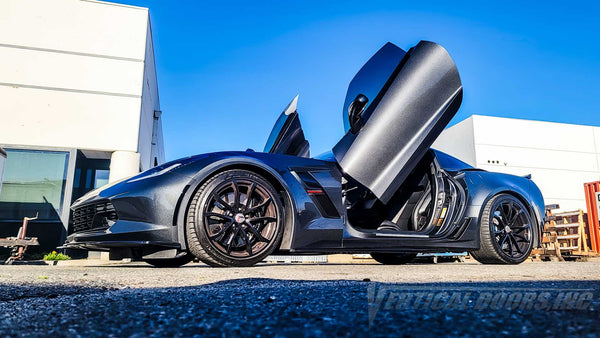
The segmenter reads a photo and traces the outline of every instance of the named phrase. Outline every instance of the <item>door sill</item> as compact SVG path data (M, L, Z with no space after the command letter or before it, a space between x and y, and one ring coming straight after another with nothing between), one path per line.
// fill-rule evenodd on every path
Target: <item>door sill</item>
M376 237L385 237L406 238L429 238L429 235L423 234L419 234L412 232L405 232L385 231L378 231L374 233Z

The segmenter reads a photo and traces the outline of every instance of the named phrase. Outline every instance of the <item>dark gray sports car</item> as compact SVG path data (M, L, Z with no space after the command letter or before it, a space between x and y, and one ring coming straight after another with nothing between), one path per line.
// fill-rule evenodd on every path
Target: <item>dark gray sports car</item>
M386 44L363 66L350 83L343 109L346 134L329 152L312 158L301 127L294 99L277 120L263 152L245 151L211 153L194 156L167 163L120 182L93 191L73 203L73 231L63 247L110 251L112 257L138 257L158 267L178 266L197 258L212 266L251 266L274 252L287 254L370 253L374 259L385 264L402 264L410 261L420 252L468 252L481 263L521 263L540 242L544 203L540 191L530 178L490 172L474 168L448 155L429 148L459 109L462 98L462 84L454 63L444 47L423 40L407 52L390 43Z

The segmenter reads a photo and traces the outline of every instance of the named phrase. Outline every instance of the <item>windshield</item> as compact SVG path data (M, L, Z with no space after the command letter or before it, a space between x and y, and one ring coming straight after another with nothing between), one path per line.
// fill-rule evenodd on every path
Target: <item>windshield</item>
M391 43L387 43L374 55L367 62L354 77L349 85L343 109L344 128L346 132L350 129L348 113L348 109L350 105L360 93L368 97L368 102L363 111L368 111L369 107L384 87L386 83L400 63L406 53L405 51Z

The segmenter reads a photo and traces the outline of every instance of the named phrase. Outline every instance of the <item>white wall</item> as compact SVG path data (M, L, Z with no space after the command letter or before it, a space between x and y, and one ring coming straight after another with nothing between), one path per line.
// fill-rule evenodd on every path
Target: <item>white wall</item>
M91 149L98 150L120 150L137 151L137 131L139 123L139 116L140 98L135 98L51 90L43 90L31 88L0 86L0 143L4 144Z
M157 122L156 131L160 139L156 146L152 145L154 128L154 111L160 111L160 105L156 72L155 65L151 26L148 25L146 38L147 37L145 57L144 78L142 93L142 102L139 135L139 152L141 156L141 165L144 170L153 166L155 156L158 160L158 164L164 162L164 154L162 136L162 124L160 118Z
M148 15L148 9L93 1L69 0L1 0L0 5L0 43L33 48L49 49L53 50L127 59L140 62L144 59L146 26Z
M454 151L457 145L447 146L450 136L458 133L473 134L472 140L460 140L468 150L474 143L475 153L475 166L486 170L521 175L532 174L532 179L540 188L547 204L559 203L562 210L586 209L583 183L600 180L600 128L589 126L482 116L475 115L464 121L472 120L472 132L462 130L454 127L460 126L462 122L445 130L437 141L441 142L451 155L459 157L459 151Z
M445 129L433 144L432 148L442 151L460 159L464 162L474 166L476 165L475 147L473 129L473 118L470 117L456 124L449 128Z
M6 158L4 153L0 152L0 191L1 193L3 177L5 161L6 161ZM0 150L1 152L1 147Z
M146 169L150 166L151 148L152 116L149 111L160 110L148 10L143 8L85 0L1 0L0 5L0 120L0 144L73 148L104 151L121 151L140 152L142 160L141 167Z

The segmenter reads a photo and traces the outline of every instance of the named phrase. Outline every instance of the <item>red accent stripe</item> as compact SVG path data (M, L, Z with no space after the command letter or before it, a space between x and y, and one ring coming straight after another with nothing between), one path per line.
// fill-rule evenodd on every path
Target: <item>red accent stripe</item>
M308 194L323 194L323 191L321 190L308 190L308 192L307 190Z

